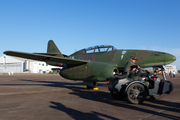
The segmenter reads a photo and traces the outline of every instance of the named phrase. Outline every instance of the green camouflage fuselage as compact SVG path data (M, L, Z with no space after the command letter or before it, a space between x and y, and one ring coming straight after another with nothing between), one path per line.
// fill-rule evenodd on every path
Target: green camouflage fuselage
M137 59L136 64L141 66L142 67L158 67L164 65L169 64L175 61L176 57L170 54L162 52L143 50L126 50L128 49L118 50L111 45L105 46L105 45L90 47L89 48L80 50L76 52L69 56L62 54L57 47L53 41L54 40L49 40L47 49L47 53L28 53L13 51L5 51L4 54L19 57L47 62L47 64L55 66L63 66L63 67L60 72L61 76L67 79L76 80L83 80L84 84L88 86L95 87L97 82L95 81L104 81L109 77L113 76L114 72L117 73L122 73L126 63L130 58L132 56L136 56ZM61 64L63 63L64 65Z
M164 65L171 63L177 59L172 55L167 53L154 51L140 50L127 50L125 49L121 50L117 50L101 52L86 53L85 48L81 50L76 52L69 56L69 58L74 59L88 60L90 62L89 63L77 66L69 66L67 65L61 70L60 75L68 79L83 80L87 80L102 81L106 80L107 77L109 77L113 76L113 71L117 71L115 72L118 73L123 72L123 70L127 61L129 61L130 56L136 56L138 60L137 59L136 64L141 66L142 67L152 67Z

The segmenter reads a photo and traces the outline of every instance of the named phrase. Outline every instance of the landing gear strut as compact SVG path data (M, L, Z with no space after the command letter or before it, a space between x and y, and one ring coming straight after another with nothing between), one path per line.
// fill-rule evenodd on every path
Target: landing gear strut
M84 83L87 87L85 88L87 89L91 90L90 89L94 90L98 90L97 86L97 82L95 81L83 81L83 85Z

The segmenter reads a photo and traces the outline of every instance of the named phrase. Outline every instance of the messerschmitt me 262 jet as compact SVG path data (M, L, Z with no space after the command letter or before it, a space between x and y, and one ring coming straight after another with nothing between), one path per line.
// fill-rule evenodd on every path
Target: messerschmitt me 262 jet
M52 40L49 40L48 44L47 53L28 53L12 51L5 51L4 54L12 56L20 57L30 59L36 60L43 61L47 62L47 64L55 66L63 66L63 67L60 71L60 75L65 78L67 79L74 80L82 80L85 85L87 85L87 88L94 88L97 86L97 82L107 81L107 78L113 76L113 71L117 74L122 73L124 68L127 61L129 61L130 56L136 56L137 59L136 64L141 66L142 68L151 67L160 67L163 65L169 64L175 61L176 57L170 54L163 52L152 51L146 50L136 50L124 49L118 50L114 47L110 45L103 45L91 47L84 49L82 49L68 56L61 53L55 44Z

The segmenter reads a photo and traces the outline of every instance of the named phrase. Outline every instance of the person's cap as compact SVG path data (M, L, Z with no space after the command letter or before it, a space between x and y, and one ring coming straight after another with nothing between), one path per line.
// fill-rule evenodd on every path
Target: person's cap
M136 60L138 59L134 56L131 56L130 59Z
M137 70L138 66L137 65L133 65L132 64L131 69L136 68Z

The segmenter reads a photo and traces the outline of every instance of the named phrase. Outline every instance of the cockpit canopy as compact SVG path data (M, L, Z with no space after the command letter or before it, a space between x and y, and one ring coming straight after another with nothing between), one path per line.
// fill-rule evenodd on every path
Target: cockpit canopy
M110 51L117 50L114 46L108 45L98 45L100 46L95 46L89 47L85 49L86 53L90 53L99 52L105 52Z

